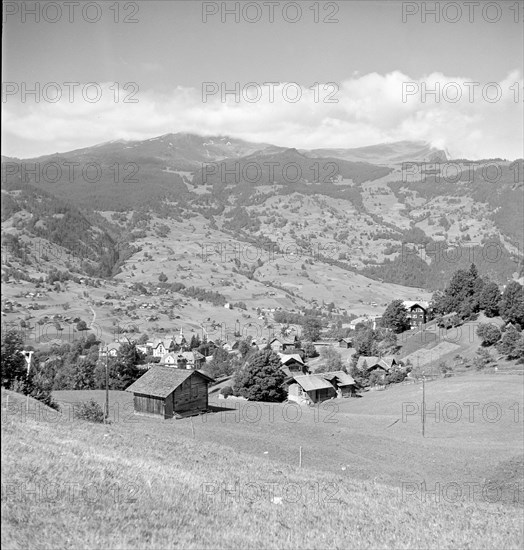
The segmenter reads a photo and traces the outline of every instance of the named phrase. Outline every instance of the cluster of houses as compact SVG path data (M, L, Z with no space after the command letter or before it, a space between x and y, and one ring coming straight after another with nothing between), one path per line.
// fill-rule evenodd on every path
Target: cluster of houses
M180 336L154 340L137 346L139 350L151 357L158 358L158 362L146 364L146 372L126 390L134 395L135 413L165 418L179 418L208 411L208 399L209 385L215 383L213 379L200 370L211 357L206 357L195 349L190 349L181 331ZM281 368L285 375L284 385L287 391L288 400L303 404L323 402L328 399L352 396L356 394L358 386L353 377L342 370L324 373L311 373L297 347L297 338L274 337L270 339L253 340L251 344L259 350L268 346L280 356ZM357 363L357 369L361 371L379 372L383 377L397 366L397 362L393 356L384 357L360 356ZM415 329L429 320L429 303L421 301L405 301L404 306L408 312L411 329ZM332 339L312 343L316 346L336 346L348 349L353 345L350 337L337 340ZM211 350L218 345L230 353L239 353L238 349L240 340L225 343L208 341ZM120 343L114 343L101 350L101 354L117 356Z
M181 417L202 413L208 410L208 397L209 385L215 383L213 379L200 370L197 362L180 362L180 355L186 356L194 352L170 352L163 356L161 363L148 365L145 373L126 390L134 394L135 413L165 418ZM352 376L341 370L323 373L311 373L309 368L296 348L287 347L281 351L275 349L281 361L281 369L285 375L284 386L287 392L288 400L303 404L312 404L335 398L348 397L356 395L358 386ZM369 372L378 371L384 376L398 364L394 357L372 357L360 356L356 368ZM291 342L276 340L271 343L277 348L282 348L284 344L290 346Z

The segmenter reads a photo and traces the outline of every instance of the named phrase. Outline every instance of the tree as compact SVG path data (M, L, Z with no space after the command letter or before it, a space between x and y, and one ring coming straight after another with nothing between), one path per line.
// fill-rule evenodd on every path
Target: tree
M497 350L504 355L509 359L513 359L517 357L515 357L515 349L517 348L517 344L520 338L522 338L520 331L514 326L509 326L504 332L501 340L497 346Z
M253 347L249 338L248 339L242 340L240 342L238 348L241 355L244 359L248 357L251 352L253 351Z
M326 346L321 349L320 355L324 362L321 366L317 368L315 372L327 372L341 370L342 368L342 363L341 354L337 350L330 346Z
M392 329L396 333L401 333L410 328L410 324L407 315L407 311L404 306L402 300L394 300L389 304L384 313L382 319L382 326Z
M15 330L10 330L3 335L1 346L1 385L7 389L11 389L16 380L18 385L26 382L27 364L21 352L24 346L23 340L19 332Z
M279 356L272 351L267 351L263 350L254 353L243 368L239 371L235 377L234 386L235 393L242 396L251 401L261 401L280 402L284 400L286 396L286 392L283 386L285 375L281 368L281 362Z
M311 341L315 341L319 339L321 333L322 325L319 319L315 317L308 317L305 321L303 327L303 336L306 340Z
M80 320L77 324L76 326L76 330L79 331L84 331L88 330L88 328L87 324L84 320Z
M166 283L168 279L168 277L162 272L161 272L158 278L159 282L164 283Z
M501 295L497 284L490 281L485 284L480 295L479 302L479 306L484 312L487 317L496 317L499 313L499 303L501 299Z
M232 374L234 369L233 364L231 357L228 352L221 347L216 347L214 351L212 360L208 363L206 363L205 369L211 376L215 378L223 376L228 376Z
M511 281L505 288L499 306L500 314L506 322L518 323L520 326L524 326L524 287L515 281Z
M304 348L305 356L308 358L313 358L318 356L319 355L317 351L315 346L311 342L307 342L306 344L305 342Z
M473 263L469 270L457 270L453 275L443 294L434 295L433 299L433 303L437 312L443 314L454 312L458 313L462 319L469 318L475 313L479 311L479 300L484 282L478 275L477 267Z
M481 370L485 368L494 365L495 361L489 350L483 348L479 348L476 353L476 356L474 360L477 370Z
M353 346L356 351L355 356L358 360L358 356L362 355L369 356L373 356L378 355L379 351L375 331L367 327L362 330L356 330L355 335L353 339Z
M498 327L490 323L480 323L477 329L477 334L482 340L482 346L486 347L491 346L495 344L500 340L501 336L501 332Z

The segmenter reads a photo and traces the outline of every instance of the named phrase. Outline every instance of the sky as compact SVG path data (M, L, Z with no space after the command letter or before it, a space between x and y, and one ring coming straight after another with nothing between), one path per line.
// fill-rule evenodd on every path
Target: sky
M524 1L476 2L320 1L280 2L121 1L72 2L4 2L2 115L3 155L23 158L66 151L116 139L145 139L172 132L191 132L207 135L227 135L254 141L299 148L354 147L404 140L425 141L448 151L453 158L520 158L524 148Z

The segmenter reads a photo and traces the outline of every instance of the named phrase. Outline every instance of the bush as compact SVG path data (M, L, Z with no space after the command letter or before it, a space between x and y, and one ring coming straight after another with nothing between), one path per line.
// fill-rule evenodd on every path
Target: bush
M390 384L399 383L404 381L407 375L407 373L403 371L399 370L395 370L388 373L385 377L385 382L386 384Z
M82 403L75 409L74 414L76 419L84 420L97 423L104 423L104 412L101 406L93 399Z
M371 386L378 385L383 385L384 383L384 379L383 372L380 370L374 370L376 371L372 371L369 377L369 383Z
M226 398L234 394L233 389L231 386L226 386L221 389L220 394L224 396L224 398Z
M486 347L491 346L495 344L499 341L501 337L501 333L498 327L490 323L480 323L477 329L477 334L482 340L482 346Z
M495 363L495 361L488 349L479 348L476 353L475 363L477 370L481 370L485 368L493 366Z

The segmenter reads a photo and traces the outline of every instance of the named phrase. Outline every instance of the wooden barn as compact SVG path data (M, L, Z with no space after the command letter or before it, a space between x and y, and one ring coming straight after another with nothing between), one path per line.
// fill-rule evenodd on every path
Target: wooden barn
M208 406L208 384L214 380L198 370L177 369L173 367L153 366L125 390L134 394L134 409L136 414L140 414L168 419L173 417L178 418L198 414L207 410Z

